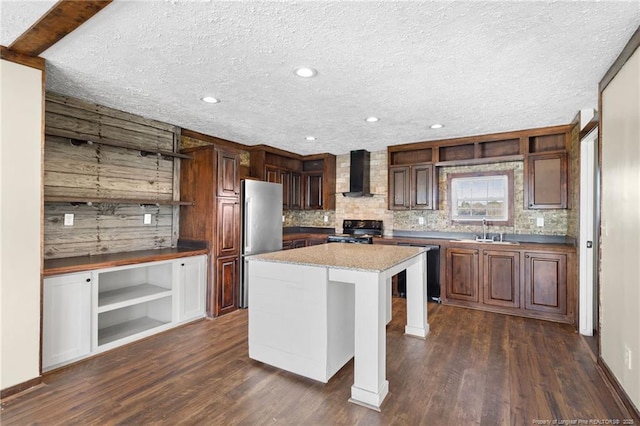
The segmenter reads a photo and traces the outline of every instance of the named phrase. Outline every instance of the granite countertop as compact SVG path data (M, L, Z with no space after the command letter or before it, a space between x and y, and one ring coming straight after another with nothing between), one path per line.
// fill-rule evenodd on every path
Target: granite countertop
M331 243L301 248L255 255L248 258L250 260L313 266L323 266L333 268L377 272L382 272L427 250L421 247L394 246L370 244L349 244Z

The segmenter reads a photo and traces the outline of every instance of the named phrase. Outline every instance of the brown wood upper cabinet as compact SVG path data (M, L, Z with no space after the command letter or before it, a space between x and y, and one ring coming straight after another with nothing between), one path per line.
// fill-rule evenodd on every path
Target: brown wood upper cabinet
M217 190L216 195L222 197L235 197L239 196L240 192L239 165L239 159L238 154L226 151L218 150L217 155Z
M328 154L322 154L303 156L274 148L261 145L253 148L251 152L251 177L271 182L281 183L283 187L283 210L310 209L318 209L329 210L335 208L335 187L336 159L334 155Z
M265 170L266 182L279 183L282 185L283 197L283 210L291 209L293 195L291 177L292 172L286 169L281 168L269 165L265 165ZM300 198L299 194L294 198Z
M324 205L324 174L321 172L310 172L305 174L304 208L309 210L314 209L322 209Z
M524 161L524 204L526 209L559 209L568 208L568 165L573 125L564 125L442 140L418 142L387 147L389 170L389 209L394 210L421 209L438 209L438 196L437 169L443 167L485 164L503 162ZM427 168L430 164L433 170L430 174Z
M528 209L563 209L568 207L567 202L568 197L567 190L567 155L563 152L558 153L529 155L527 160L526 167L527 167L526 192L527 196L525 200Z
M396 166L389 167L389 210L422 209L435 209L436 190L435 177L435 169L433 164L419 164Z

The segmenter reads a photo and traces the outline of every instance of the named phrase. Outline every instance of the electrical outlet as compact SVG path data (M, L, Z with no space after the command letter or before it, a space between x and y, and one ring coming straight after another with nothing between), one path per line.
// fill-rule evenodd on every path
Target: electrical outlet
M424 225L425 222L424 217L420 216L419 218L418 216L418 221L419 225Z
M286 216L282 215L282 223L286 222L285 221L285 217Z
M64 226L73 226L74 222L74 214L70 213L72 214L64 214Z
M145 213L143 216L143 224L151 224L152 218L150 213Z
M328 223L329 220L328 215L324 215L323 219L324 223Z
M538 217L536 221L537 227L544 227L544 217Z
M630 348L627 346L625 346L625 354L624 352L625 360L625 365L628 370L631 370L632 368L632 354Z

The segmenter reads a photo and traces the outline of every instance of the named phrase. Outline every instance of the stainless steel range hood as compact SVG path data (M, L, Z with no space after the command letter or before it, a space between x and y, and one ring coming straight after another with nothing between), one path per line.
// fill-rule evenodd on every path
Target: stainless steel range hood
M350 152L350 188L349 192L343 192L343 196L348 197L370 197L374 195L370 193L370 153L365 150L356 150Z

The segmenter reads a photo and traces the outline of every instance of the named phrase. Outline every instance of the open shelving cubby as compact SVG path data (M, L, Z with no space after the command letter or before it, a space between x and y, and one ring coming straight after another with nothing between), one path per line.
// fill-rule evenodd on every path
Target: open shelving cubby
M97 340L97 348L168 324L173 323L173 299L174 295L172 266L172 262L158 262L105 271L98 274L98 284L96 288L97 308L96 312Z

